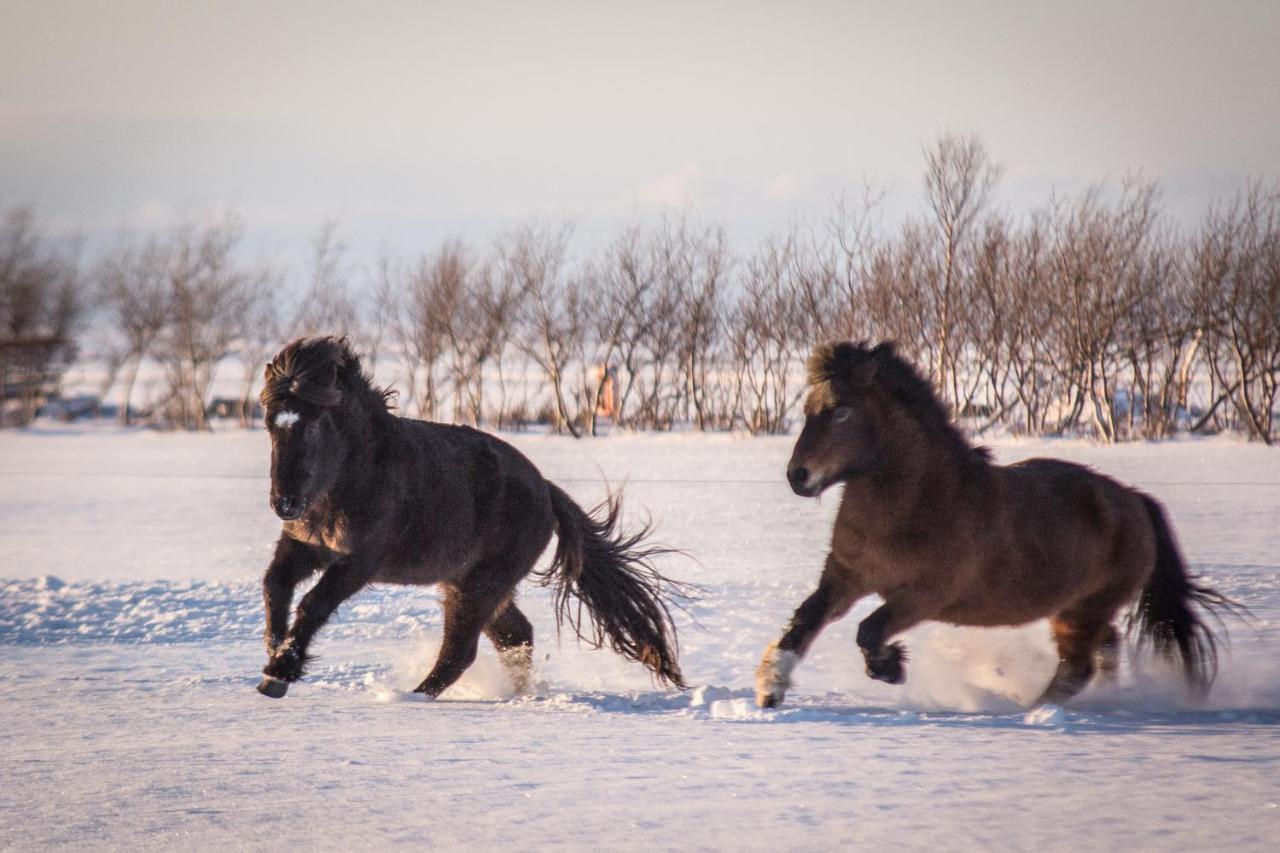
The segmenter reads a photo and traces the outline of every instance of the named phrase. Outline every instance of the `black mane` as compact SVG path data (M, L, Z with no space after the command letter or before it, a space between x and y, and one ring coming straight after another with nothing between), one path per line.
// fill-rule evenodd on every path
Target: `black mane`
M839 342L817 346L808 360L808 384L813 387L827 386L830 390L828 396L838 400L841 386L850 391L878 387L885 391L930 434L966 457L988 461L991 455L987 449L973 446L952 421L949 408L936 394L930 382L920 375L913 365L897 353L893 342L883 342L873 347L865 343Z
M266 366L265 382L260 398L264 406L287 399L295 399L315 406L327 408L337 406L343 399L344 391L365 398L376 409L386 411L395 392L373 386L372 377L362 370L360 360L345 337L299 338L288 345Z

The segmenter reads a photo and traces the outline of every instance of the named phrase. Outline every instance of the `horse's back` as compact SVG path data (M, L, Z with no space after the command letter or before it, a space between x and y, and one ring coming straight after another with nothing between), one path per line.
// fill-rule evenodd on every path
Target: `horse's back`
M998 469L998 476L1005 481L1012 503L1023 514L1037 514L1054 521L1082 525L1103 536L1146 515L1140 498L1136 491L1084 465L1053 458L1033 458Z
M1094 595L1125 597L1136 593L1150 572L1154 559L1154 533L1139 492L1083 465L1056 459L1036 458L998 469L1001 505L1015 553L1027 555L1021 573L1032 590L1038 588L1051 597L1079 598Z
M398 543L381 580L397 583L430 583L447 580L520 541L549 541L554 523L546 482L534 464L509 443L476 429L401 418L401 440L388 467L394 490L401 494Z

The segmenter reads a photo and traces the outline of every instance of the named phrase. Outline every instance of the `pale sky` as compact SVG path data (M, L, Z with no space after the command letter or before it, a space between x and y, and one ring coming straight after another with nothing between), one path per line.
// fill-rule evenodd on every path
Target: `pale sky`
M185 211L232 205L267 252L294 253L324 220L336 218L356 253L423 250L454 234L481 240L529 216L572 217L586 243L630 220L672 207L724 225L736 242L749 242L796 219L825 214L833 197L870 179L888 188L888 207L918 208L922 143L947 130L978 134L1006 169L998 201L1013 212L1134 169L1162 180L1173 213L1189 218L1251 176L1280 177L1280 2L727 2L362 3L0 2L0 204L32 203L44 222L94 238L169 224Z

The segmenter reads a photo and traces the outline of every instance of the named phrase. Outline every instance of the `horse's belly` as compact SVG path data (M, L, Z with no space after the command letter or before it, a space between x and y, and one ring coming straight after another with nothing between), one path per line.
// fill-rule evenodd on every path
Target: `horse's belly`
M1057 610L1053 607L1035 606L1008 606L1003 602L978 602L966 601L944 608L937 616L938 621L962 626L977 627L999 627L1023 625L1051 615Z
M986 627L1021 625L1054 615L1080 595L1083 586L1082 579L1067 567L1048 567L1029 571L1023 566L1002 566L999 570L978 574L963 595L942 610L940 618L953 624Z
M406 585L429 585L450 579L456 573L449 570L448 566L432 561L411 563L384 563L373 578L373 582Z

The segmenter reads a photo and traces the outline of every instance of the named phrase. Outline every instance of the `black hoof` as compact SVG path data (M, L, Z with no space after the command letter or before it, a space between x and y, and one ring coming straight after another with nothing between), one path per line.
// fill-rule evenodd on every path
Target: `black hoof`
M312 655L301 656L296 648L290 646L276 653L268 662L262 673L268 678L289 682L297 681L303 677L307 666L312 660Z
M780 703L779 697L775 694L769 694L764 696L758 697L757 704L763 709L776 709Z
M898 643L894 643L875 653L866 652L866 672L870 678L892 684L902 684L905 680L905 670L904 663L906 659L905 649Z
M282 698L286 695L288 688L288 682L268 676L265 676L256 689L265 696L276 699Z

